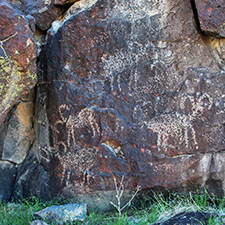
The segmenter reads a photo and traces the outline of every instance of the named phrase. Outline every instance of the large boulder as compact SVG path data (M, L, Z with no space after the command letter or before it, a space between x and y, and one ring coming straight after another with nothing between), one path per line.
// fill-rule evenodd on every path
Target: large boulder
M224 58L225 44L224 39L213 39L199 33L193 11L193 4L188 0L163 0L159 5L157 0L90 0L70 1L63 0L45 1L7 0L26 14L33 16L39 29L46 30L51 26L47 33L47 42L38 59L39 77L35 105L33 96L20 98L33 87L36 81L35 72L35 50L31 30L35 27L27 21L32 21L32 17L26 17L5 3L0 3L1 25L3 31L0 35L0 54L2 87L0 87L0 122L4 121L0 127L0 173L8 172L10 179L0 182L0 188L5 182L10 188L8 193L6 188L0 194L7 199L12 197L35 195L46 201L54 197L73 197L79 202L86 202L94 208L109 209L110 201L114 201L115 179L119 182L124 177L124 194L122 202L129 199L131 191L139 185L144 189L170 188L183 191L206 187L212 192L224 195L224 164L225 134L224 130L225 116L225 86ZM61 19L55 19L69 7ZM44 40L44 32L39 30ZM6 115L13 106L11 113Z
M37 118L39 124L37 129L38 145L35 149L41 165L50 177L48 184L52 196L61 196L74 197L81 200L96 196L96 203L100 198L96 193L102 193L101 197L115 189L113 176L119 180L125 176L124 189L133 191L139 183L143 189L164 187L162 188L189 190L193 188L207 186L213 191L223 193L224 181L223 153L221 152L225 147L224 131L225 113L224 108L225 74L221 67L224 63L216 48L225 44L219 40L210 45L210 41L198 33L190 1L166 0L159 4L151 0L122 0L118 1L104 0L82 0L73 4L61 20L55 21L48 33L47 43L41 56L43 77L38 93ZM35 188L33 180L25 183Z

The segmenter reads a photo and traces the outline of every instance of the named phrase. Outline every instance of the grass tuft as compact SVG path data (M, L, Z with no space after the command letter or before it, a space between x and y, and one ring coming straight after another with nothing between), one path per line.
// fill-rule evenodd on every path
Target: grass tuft
M155 193L147 199L149 203L148 205L141 203L142 207L136 208L136 205L131 205L130 209L125 211L120 217L117 212L99 213L93 211L89 212L84 222L77 222L73 224L102 225L132 225L139 224L137 225L153 224L156 222L162 222L181 212L192 212L198 211L210 213L211 216L207 224L214 225L224 224L225 218L225 197L219 198L213 195L209 195L205 189L202 193L195 194L191 193L182 195L183 194L170 193L166 196L161 193ZM28 225L33 220L37 219L32 215L36 212L51 205L58 205L62 203L58 202L52 202L44 203L33 197L28 199L24 199L18 202L10 203L0 203L0 224L3 225ZM50 225L54 225L54 223L47 223Z

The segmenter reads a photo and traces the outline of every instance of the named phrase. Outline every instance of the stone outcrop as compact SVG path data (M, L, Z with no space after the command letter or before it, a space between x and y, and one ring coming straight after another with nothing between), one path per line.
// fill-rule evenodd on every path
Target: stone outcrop
M1 31L0 36L0 120L0 172L1 176L0 185L0 199L9 200L13 190L17 172L17 165L23 162L34 140L34 133L32 119L34 107L34 96L31 90L37 82L36 73L36 49L34 41L34 37L28 20L20 13L11 6L5 2L0 2L0 18L1 16L0 27Z
M52 22L64 12L63 8L58 7L53 3L56 1L50 0L16 0L18 1L12 0L6 0L11 4L17 9L18 9L23 12L24 15L28 16L37 27L42 30L46 30L50 28Z
M0 136L0 140L10 140L16 130L22 133L13 143L12 147L6 146L1 152L5 160L12 161L18 165L14 184L13 197L35 195L45 200L55 197L71 197L95 207L107 209L114 189L113 176L119 181L124 175L125 197L140 184L143 189L152 189L165 188L186 191L206 187L212 192L219 194L224 192L224 165L225 134L224 130L225 116L224 98L225 94L225 67L224 60L225 44L224 40L202 34L194 13L196 9L193 1L163 0L160 4L153 0L81 0L79 1L51 1L50 5L64 11L68 7L64 14L52 13L57 16L49 20L38 14L48 25L44 27L35 22L40 29L45 30L51 25L47 32L46 41L38 59L39 74L35 100L18 105L1 128L8 136ZM208 34L216 33L222 36L220 25L212 32L204 30L199 16L201 28ZM14 121L16 125L12 128L10 120ZM13 152L14 145L19 152ZM33 112L35 119L31 123ZM25 15L33 15L31 11Z

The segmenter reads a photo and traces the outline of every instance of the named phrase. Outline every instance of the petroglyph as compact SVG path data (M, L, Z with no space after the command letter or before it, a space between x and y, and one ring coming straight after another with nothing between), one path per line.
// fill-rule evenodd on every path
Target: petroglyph
M204 120L205 118L203 114L205 113L203 112L209 111L212 107L213 103L213 99L206 93L202 94L196 102L193 96L191 96L189 97L192 103L192 114L189 116L193 119L196 118L196 117L201 119Z
M84 186L85 182L89 182L89 180L87 179L91 169L94 165L96 157L96 149L90 148L81 148L74 151L70 151L66 153L60 154L59 152L55 154L60 160L62 169L61 180L62 183L65 182L67 186L70 182L73 182L73 178L74 174L82 174L82 183Z
M197 99L192 96L188 96L188 97L192 104L192 113L187 115L178 113L173 113L165 115L161 115L152 119L151 121L147 123L148 129L157 134L158 138L157 139L157 144L158 150L164 150L168 148L174 148L177 146L184 146L187 150L194 144L195 149L199 149L196 134L196 132L194 128L193 123L195 119L204 120L204 112L205 112L211 109L213 102L212 98L206 93L202 95ZM185 97L181 103L181 106L184 107L185 101Z
M186 148L188 148L190 139L189 138L189 132L191 132L192 141L193 141L196 146L197 146L196 136L195 131L192 126L190 118L188 116L177 113L173 113L175 114L162 115L151 120L149 124L148 125L148 129L149 129L158 135L157 144L157 145L160 151L161 148L173 148L177 145L185 145ZM174 144L169 142L170 139L174 139L177 143Z
M59 108L59 113L61 120L60 120L56 122L54 127L55 132L60 135L60 130L58 129L58 125L62 125L65 126L65 130L67 135L67 139L65 143L61 142L57 142L59 143L66 148L69 148L71 145L71 140L73 145L78 144L78 142L76 139L76 133L77 129L81 128L85 128L86 129L90 128L92 137L94 138L99 137L101 133L97 118L94 111L88 108L83 108L76 116L71 114L71 107L67 105L60 105Z
M146 0L130 1L123 1L117 0L115 5L113 9L112 10L111 14L113 17L117 17L119 18L124 17L128 20L132 22L133 22L136 20L144 18L147 14L150 9L149 6L151 4L146 4Z
M41 162L43 161L49 163L51 159L52 154L54 153L54 149L47 145L43 145L45 146L39 146L39 150L37 154L36 155L40 163Z
M77 176L82 178L81 184L85 184L88 181L91 168L94 164L96 156L96 148L89 148L80 146L79 140L80 136L85 135L89 135L93 138L98 138L101 134L99 123L96 114L92 109L88 108L82 108L76 115L73 111L72 106L67 105L63 104L58 107L60 121L59 119L54 125L53 131L55 132L54 139L55 144L53 148L54 148L54 156L59 159L59 162L61 162L61 172L57 175L60 179L61 183L76 185L74 182ZM90 130L89 133L84 132L79 133L79 129ZM65 138L61 139L65 134ZM64 131L63 134L60 132Z
M168 173L174 173L175 169L174 167L176 167L174 165L170 164L164 164L160 165L155 165L153 169L154 172L162 171L165 172L166 171Z

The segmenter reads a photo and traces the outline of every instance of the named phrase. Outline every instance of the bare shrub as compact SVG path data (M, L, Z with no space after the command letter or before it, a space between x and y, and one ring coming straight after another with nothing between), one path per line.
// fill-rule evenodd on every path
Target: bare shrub
M119 185L115 177L113 177L115 187L116 191L116 195L117 203L114 203L110 201L110 205L111 204L115 207L118 212L119 216L121 216L121 212L127 207L130 206L132 201L137 194L141 189L141 186L138 185L136 188L136 189L135 193L131 196L130 200L123 206L121 208L121 199L123 195L124 191L124 184L123 186L124 179L124 175L123 175L120 182L119 181Z

